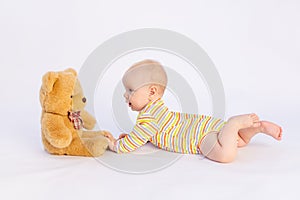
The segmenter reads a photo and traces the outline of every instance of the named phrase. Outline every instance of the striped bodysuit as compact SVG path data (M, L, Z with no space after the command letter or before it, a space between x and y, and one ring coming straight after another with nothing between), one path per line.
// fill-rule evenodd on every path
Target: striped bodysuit
M190 154L199 154L199 145L202 138L208 133L212 131L220 131L225 124L224 120L213 118L209 116L193 114L188 114L170 111L164 104L163 100L160 99L150 103L138 114L137 120L132 132L123 138L116 141L112 150L119 153L131 152L147 143L149 141L156 146L165 150L179 153Z

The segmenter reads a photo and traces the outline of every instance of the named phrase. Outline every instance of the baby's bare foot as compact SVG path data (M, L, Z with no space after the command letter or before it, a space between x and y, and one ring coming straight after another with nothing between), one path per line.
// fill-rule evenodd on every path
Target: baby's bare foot
M256 114L252 113L253 114L247 114L235 116L230 118L228 122L232 122L236 124L240 129L252 127L257 127L261 126L261 123L259 122L259 118Z
M281 140L282 138L282 128L279 126L271 122L266 121L262 121L260 122L261 126L261 132L271 136L277 140Z

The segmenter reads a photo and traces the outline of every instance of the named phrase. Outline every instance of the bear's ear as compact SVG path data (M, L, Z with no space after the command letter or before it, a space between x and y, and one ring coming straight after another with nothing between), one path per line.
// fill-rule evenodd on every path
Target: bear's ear
M70 73L71 73L75 76L77 76L77 74L76 70L73 69L73 68L69 68L63 71Z
M52 91L54 83L57 81L58 77L58 73L54 72L48 72L43 76L42 81L42 86L41 88L43 91L48 93Z

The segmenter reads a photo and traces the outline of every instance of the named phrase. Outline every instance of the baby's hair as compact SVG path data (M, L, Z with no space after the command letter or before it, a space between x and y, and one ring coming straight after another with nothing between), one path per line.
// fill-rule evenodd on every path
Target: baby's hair
M158 89L158 91L162 96L164 92L167 84L167 75L162 65L162 64L157 61L149 59L144 59L146 60L143 60L133 64L127 71L125 74L135 70L136 69L143 66L152 66L153 68L154 69L147 72L152 74L148 74L153 78L149 78L154 80L154 82L149 82L150 85L155 85Z
M134 68L137 67L148 64L152 64L157 65L161 67L163 66L157 61L149 59L144 59L146 60L143 60L133 64L129 69L129 70Z

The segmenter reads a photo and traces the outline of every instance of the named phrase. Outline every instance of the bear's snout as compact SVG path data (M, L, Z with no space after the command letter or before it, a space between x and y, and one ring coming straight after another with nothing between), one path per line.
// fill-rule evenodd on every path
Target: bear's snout
M82 98L83 103L87 102L86 101L86 98L84 98L86 97Z

